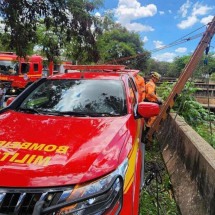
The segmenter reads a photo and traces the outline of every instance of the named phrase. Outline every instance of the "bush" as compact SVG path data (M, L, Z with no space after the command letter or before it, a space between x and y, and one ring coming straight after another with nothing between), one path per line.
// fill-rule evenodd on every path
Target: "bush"
M215 126L213 122L215 122L215 114L206 109L199 103L195 100L194 93L195 93L197 89L194 84L193 82L187 82L185 86L183 91L182 92L177 98L174 105L173 110L177 112L178 114L184 118L187 123L195 129L198 133L200 135L207 141L215 148ZM173 89L174 84L163 83L158 89L159 91L159 95L165 100Z
M215 73L212 73L210 77L211 80L214 81L215 81Z

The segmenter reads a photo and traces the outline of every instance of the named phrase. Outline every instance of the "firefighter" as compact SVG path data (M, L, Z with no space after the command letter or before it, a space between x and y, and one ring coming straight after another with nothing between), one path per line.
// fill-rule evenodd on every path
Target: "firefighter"
M151 78L147 83L145 87L146 95L145 101L159 103L157 104L162 105L162 99L158 97L158 95L156 93L156 83L160 80L161 76L160 74L156 72L152 72L151 77ZM156 118L156 116L149 118L146 124L147 128L148 126L147 130L149 129L155 120Z
M144 101L145 97L145 81L143 77L138 74L137 73L134 77L138 92L139 95L138 102Z

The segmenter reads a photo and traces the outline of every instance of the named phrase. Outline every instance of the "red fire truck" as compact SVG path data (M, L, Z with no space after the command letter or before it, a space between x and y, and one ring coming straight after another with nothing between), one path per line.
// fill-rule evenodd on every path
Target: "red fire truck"
M26 59L18 57L15 53L9 52L1 52L0 55L0 81L4 84L7 89L7 94L19 94L24 88L32 83L38 79L42 77L48 76L53 74L53 63L45 64L45 62L42 56L37 55L33 55L26 58Z
M140 192L144 181L144 144L140 142L145 119L159 114L159 108L158 104L147 102L138 102L138 94L133 75L140 71L127 69L122 65L80 65L71 67L67 66L68 74L60 74L39 80L31 85L8 106L0 111L0 186L0 214L27 215L76 215L139 215Z

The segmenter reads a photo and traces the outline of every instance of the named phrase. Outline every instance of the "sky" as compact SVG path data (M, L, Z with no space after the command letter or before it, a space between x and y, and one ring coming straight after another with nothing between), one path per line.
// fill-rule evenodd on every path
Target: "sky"
M144 49L152 52L152 58L159 61L163 61L172 62L174 58L193 53L202 37L194 38L198 35L206 31L207 22L210 22L215 14L215 0L193 1L195 0L104 0L104 6L97 13L100 17L107 11L112 11L114 15L115 21L119 23L130 31L133 31L139 34L141 39L144 43ZM162 49L166 46L182 38L187 39L192 38L188 42L182 43L168 48ZM211 42L210 52L215 52L215 34Z

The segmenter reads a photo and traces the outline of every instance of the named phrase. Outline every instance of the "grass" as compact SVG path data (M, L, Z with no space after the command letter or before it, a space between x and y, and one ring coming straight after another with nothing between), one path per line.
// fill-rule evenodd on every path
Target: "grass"
M194 128L198 134L204 138L215 150L215 124L214 122L210 124L209 123L205 123L200 125L196 127L194 127Z
M145 165L145 186L142 191L141 197L140 210L140 215L181 215L176 204L172 190L171 180L170 182L169 176L162 158L161 152L159 148L158 143L154 142L152 148L146 151L146 157L145 155L146 160ZM151 183L146 183L150 181L146 179L151 179Z

